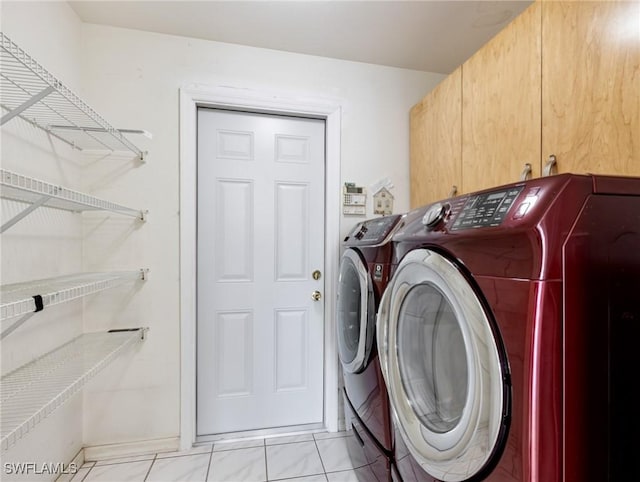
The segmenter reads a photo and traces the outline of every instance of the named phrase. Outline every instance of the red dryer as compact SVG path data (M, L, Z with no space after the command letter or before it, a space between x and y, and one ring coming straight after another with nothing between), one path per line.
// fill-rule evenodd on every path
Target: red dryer
M639 452L640 414L635 399L640 331L640 179L619 177L563 174L499 187L442 201L413 212L414 221L395 233L396 267L379 308L377 332L381 365L392 405L398 478L407 481L468 481L569 482L634 480L637 475L635 458Z
M337 303L337 337L344 384L343 393L346 426L352 433L348 447L353 467L369 466L359 470L359 475L367 482L375 480L387 482L390 478L393 450L389 400L380 370L375 337L376 327L376 313L382 295L389 279L393 252L391 237L394 231L402 226L404 217L399 214L365 220L357 224L343 241L344 252L341 258Z

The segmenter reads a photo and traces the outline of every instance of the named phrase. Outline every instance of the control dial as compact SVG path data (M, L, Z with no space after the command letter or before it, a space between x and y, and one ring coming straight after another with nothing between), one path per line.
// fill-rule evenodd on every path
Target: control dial
M423 225L427 227L427 229L432 229L436 227L440 222L442 222L449 211L450 207L448 204L438 203L434 203L426 212L423 217L422 221Z

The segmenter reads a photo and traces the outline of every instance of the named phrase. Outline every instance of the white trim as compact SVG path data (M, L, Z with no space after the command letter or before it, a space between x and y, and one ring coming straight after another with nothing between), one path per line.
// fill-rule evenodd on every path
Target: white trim
M178 450L181 441L176 437L171 438L155 439L134 442L100 445L85 447L83 451L85 461L94 461L139 455L151 455L164 452L173 452Z
M325 370L324 419L325 427L329 432L338 431L338 362L335 329L335 298L339 265L340 213L340 167L341 103L332 99L278 93L234 87L193 84L180 89L180 306L181 328L181 379L180 448L185 451L195 442L196 364L196 204L196 112L198 106L203 106L303 116L326 119L325 247Z
M196 444L214 442L233 442L278 437L300 436L302 435L327 432L323 423L312 424L264 429L235 432L201 436L196 437Z

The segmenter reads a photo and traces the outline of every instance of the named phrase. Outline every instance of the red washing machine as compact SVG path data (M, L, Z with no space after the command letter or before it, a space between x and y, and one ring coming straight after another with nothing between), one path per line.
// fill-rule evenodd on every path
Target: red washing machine
M377 332L381 365L392 405L398 479L409 481L503 481L552 482L623 481L636 479L640 426L635 388L638 378L638 341L640 337L640 179L617 177L563 174L504 186L439 202L417 211L422 216L393 235L398 263L379 308Z
M388 397L380 369L375 336L376 328L376 315L380 300L390 278L390 265L393 255L393 249L390 240L394 231L403 225L404 216L400 215L391 215L362 221L355 226L343 242L344 251L341 259L337 303L337 337L344 384L343 392L346 428L353 431L349 452L354 468L368 465L373 473L363 468L359 471L363 480L390 481L391 459L393 452L392 430Z

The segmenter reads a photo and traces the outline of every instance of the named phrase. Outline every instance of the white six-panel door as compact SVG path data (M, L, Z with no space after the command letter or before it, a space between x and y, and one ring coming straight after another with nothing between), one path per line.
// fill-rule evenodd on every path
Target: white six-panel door
M198 112L197 257L197 436L204 436L232 432L321 423L323 418L323 299L315 301L311 296L315 291L324 294L324 218L325 126L322 120L199 108ZM322 274L318 280L312 275L317 269Z

